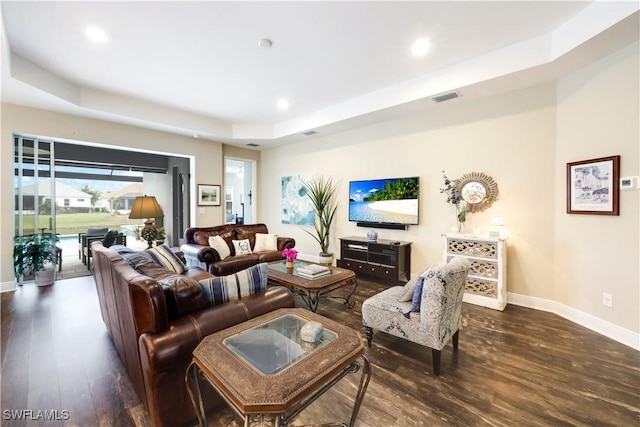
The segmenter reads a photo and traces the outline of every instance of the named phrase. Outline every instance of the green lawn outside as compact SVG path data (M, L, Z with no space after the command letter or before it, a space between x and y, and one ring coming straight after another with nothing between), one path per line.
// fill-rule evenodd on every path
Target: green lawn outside
M62 235L71 234L75 234L86 231L88 227L97 228L103 228L116 229L120 230L122 225L143 225L143 220L137 220L129 219L127 215L113 215L109 213L98 212L92 213L62 213L56 215L57 226L56 233ZM34 228L34 215L23 215L24 226L25 234L30 234ZM49 231L49 225L50 215L39 215L39 222L40 227L46 227ZM16 229L17 231L18 217L16 214ZM35 230L36 233L41 230Z

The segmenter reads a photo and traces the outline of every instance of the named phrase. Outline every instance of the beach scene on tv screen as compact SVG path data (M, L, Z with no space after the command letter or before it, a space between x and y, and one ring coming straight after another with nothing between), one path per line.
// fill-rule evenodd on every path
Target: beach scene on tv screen
M413 178L401 178L358 181L351 181L349 187L349 220L354 221L384 223L418 224L418 177Z

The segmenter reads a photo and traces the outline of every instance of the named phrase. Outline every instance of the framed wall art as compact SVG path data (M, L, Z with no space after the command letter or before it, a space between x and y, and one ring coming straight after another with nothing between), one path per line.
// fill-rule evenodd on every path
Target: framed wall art
M619 215L619 188L618 184L620 172L620 156L612 156L588 160L567 163L567 213L574 214Z
M308 196L303 183L310 180L312 176L304 175L297 175L293 176L281 177L281 192L282 196L281 215L281 224L312 225L315 223L315 216L313 204Z
M198 184L198 206L217 206L221 205L221 186L219 185Z

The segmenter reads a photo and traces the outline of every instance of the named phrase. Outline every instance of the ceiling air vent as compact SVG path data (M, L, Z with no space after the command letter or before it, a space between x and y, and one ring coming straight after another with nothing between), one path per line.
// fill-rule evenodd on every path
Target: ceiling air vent
M454 92L450 92L442 94L432 97L432 100L438 103L457 98L461 96L458 91L452 91Z
M308 131L301 133L306 136L310 136L316 134L317 132L312 130L310 131Z
M259 144L253 143L247 143L246 145L250 147L259 147Z

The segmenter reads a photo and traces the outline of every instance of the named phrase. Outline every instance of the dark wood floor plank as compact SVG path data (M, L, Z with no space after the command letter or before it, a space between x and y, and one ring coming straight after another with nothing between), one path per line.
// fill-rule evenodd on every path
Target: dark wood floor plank
M1 407L3 411L2 426L13 427L21 427L26 424L26 420L15 418L12 415L6 416L4 410L21 410L26 409L26 403L28 399L29 371L29 365L23 361L14 359L6 361L3 365L1 380Z
M90 387L99 427L120 427L135 426L135 423L129 412L125 406L123 399L119 392L118 380L110 373L90 381Z
M634 350L553 314L510 305L502 312L464 303L459 352L454 353L449 343L442 352L441 376L433 376L431 349L376 331L371 348L365 350L372 363L373 374L357 423L357 427L396 427L464 425L475 426L623 426L640 424L640 353ZM81 426L151 426L150 419L125 372L102 321L92 277L59 282L48 288L25 286L15 292L1 294L2 409L68 410L70 419L62 422L3 420L2 426L50 425ZM294 425L348 420L359 376L357 372L346 377L299 415ZM338 299L322 298L318 313L363 332L360 308L364 299L386 288L385 284L360 279L354 298L356 305L350 310ZM224 408L208 418L211 426L241 426L230 409Z

